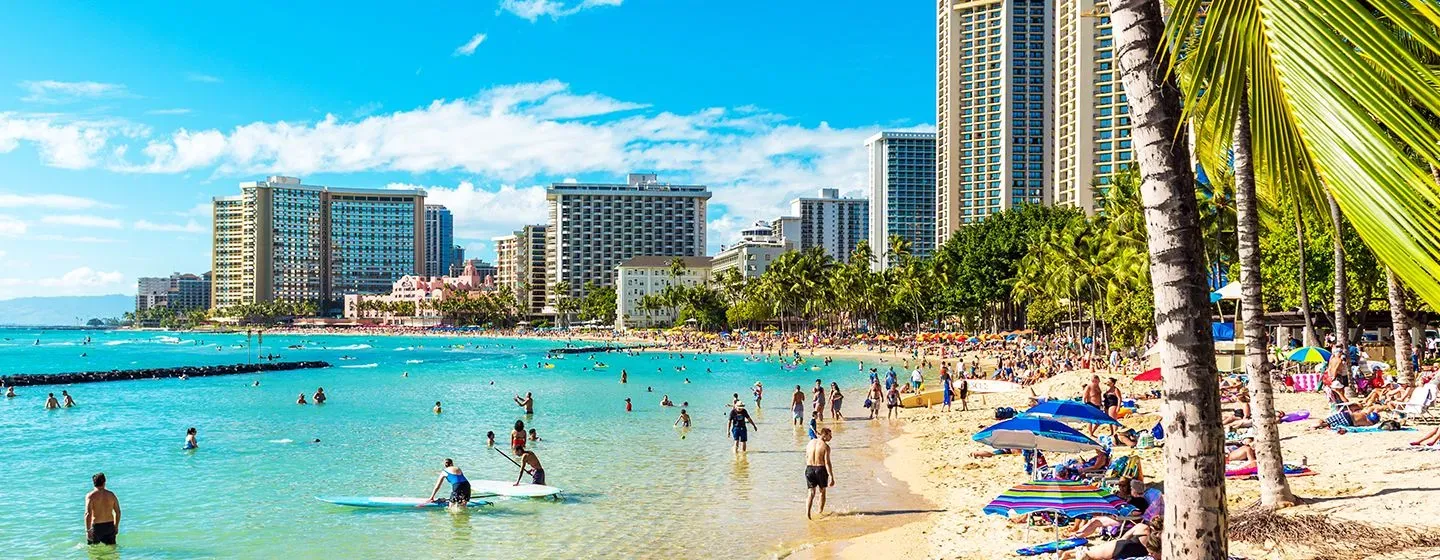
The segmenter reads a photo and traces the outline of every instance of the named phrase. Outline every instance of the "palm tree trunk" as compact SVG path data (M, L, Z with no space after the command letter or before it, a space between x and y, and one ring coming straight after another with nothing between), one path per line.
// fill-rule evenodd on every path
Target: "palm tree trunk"
M1348 307L1348 284L1346 274L1345 255L1342 237L1343 223L1339 206L1333 195L1327 192L1327 198L1333 230L1334 288L1334 320L1336 343L1343 348L1349 347L1347 311Z
M1228 556L1223 443L1217 373L1211 329L1203 246L1188 147L1181 135L1181 108L1178 87L1164 81L1166 63L1153 58L1164 53L1158 48L1163 32L1160 0L1123 0L1111 4L1120 73L1132 109L1135 146L1142 175L1141 192L1147 228L1156 325L1166 396L1163 406L1166 478L1164 560L1211 560Z
M1305 346L1318 346L1318 341L1314 331L1306 277L1305 237L1304 233L1302 208L1297 204L1295 208L1296 214L1295 220L1299 261L1299 290L1300 308L1304 323L1302 340Z
M1409 359L1410 355L1413 351L1413 343L1410 330L1411 323L1406 311L1405 298L1405 289L1393 269L1386 268L1388 298L1391 312L1393 337L1397 366L1397 378L1400 383L1408 388L1414 386L1415 372Z
M1255 448L1261 491L1261 507L1272 508L1294 503L1295 499L1285 474L1272 389L1261 281L1261 253L1259 239L1259 216L1251 148L1251 135L1248 102L1241 102L1235 128L1233 148L1234 158L1238 251L1241 268L1241 302L1244 313L1245 365L1249 375L1249 389L1256 442Z

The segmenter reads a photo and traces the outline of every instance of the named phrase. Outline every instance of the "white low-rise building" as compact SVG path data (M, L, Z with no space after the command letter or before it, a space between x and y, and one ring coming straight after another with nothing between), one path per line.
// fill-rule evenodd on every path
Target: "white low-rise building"
M774 234L771 224L760 220L752 227L741 232L741 240L733 245L722 247L720 252L712 259L711 276L718 277L727 270L735 269L739 271L741 278L759 278L780 255L794 248L794 244Z
M675 309L668 306L647 307L641 303L648 296L660 296L666 288L675 285L691 287L708 283L711 277L712 258L708 257L685 257L637 256L624 261L616 267L616 327L621 329L635 327L668 326L675 322ZM677 260L684 266L677 269L674 264Z

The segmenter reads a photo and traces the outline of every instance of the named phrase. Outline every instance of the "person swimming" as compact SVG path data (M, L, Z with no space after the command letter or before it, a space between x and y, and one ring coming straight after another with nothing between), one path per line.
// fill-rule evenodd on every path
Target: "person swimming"
M535 428L530 428L528 431L529 437L529 441L535 442L542 441L538 434Z
M452 506L464 506L471 500L471 485L459 467L455 466L452 459L448 458L443 461L444 467L427 502L434 503L437 494L442 485L447 482L451 485L452 489L448 504Z
M305 405L309 404L306 399L306 397L303 392L299 393L296 404L301 405Z
M495 444L495 433L492 431L488 431L486 435L487 439L486 447L493 448Z
M326 397L324 392L323 387L318 387L316 391L313 396L313 400L316 405L324 404Z
M198 448L197 434L197 430L194 426L187 429L186 434L185 443L183 447L184 450L193 450Z
M659 406L666 407L671 407L675 406L668 396L668 394L662 396L662 399Z
M13 385L6 388L5 397L9 398L13 398L17 396L15 392L14 386Z
M441 401L436 401L435 406L434 404L433 412L436 414L441 414L442 412L442 408Z

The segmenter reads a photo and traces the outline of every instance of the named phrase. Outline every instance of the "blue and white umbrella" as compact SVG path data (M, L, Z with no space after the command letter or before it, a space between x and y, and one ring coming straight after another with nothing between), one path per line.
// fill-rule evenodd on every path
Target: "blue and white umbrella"
M1038 404L1025 411L1025 414L1039 417L1050 418L1062 421L1079 422L1101 425L1118 425L1120 423L1100 410L1084 402L1072 400L1049 400Z
M1104 448L1092 439L1058 420L1023 414L996 424L974 435L973 440L1001 449L1027 449L1053 452L1078 453Z

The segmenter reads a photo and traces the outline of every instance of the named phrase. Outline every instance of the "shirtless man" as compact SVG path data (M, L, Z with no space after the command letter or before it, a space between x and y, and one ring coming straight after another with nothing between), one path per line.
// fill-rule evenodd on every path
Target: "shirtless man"
M518 407L519 406L525 409L525 413L528 415L533 414L534 401L531 393L528 391L523 399L517 395L513 398Z
M1084 402L1103 412L1105 410L1103 406L1102 391L1100 385L1100 379L1098 375L1094 375L1088 385L1084 388ZM1095 424L1089 424L1089 435L1093 436L1097 425Z
M53 393L49 393L46 401L44 407L47 410L53 410L59 408L59 403Z
M118 527L121 517L121 511L117 496L105 488L106 478L103 473L96 473L92 478L94 489L86 495L84 517L88 545L104 544L115 546Z
M796 385L794 393L792 395L792 402L791 407L793 414L793 425L798 426L802 425L803 417L805 395L800 385Z
M818 488L819 499L819 513L823 516L828 487L833 487L835 483L831 461L831 449L829 445L832 435L831 429L827 427L820 430L819 438L810 440L806 448L806 460L805 477L808 489L807 508L807 519L812 519L812 509Z
M527 449L517 449L520 454L518 461L520 464L520 472L514 485L517 487L529 468L533 484L540 485L545 485L545 474L540 462L534 452Z

